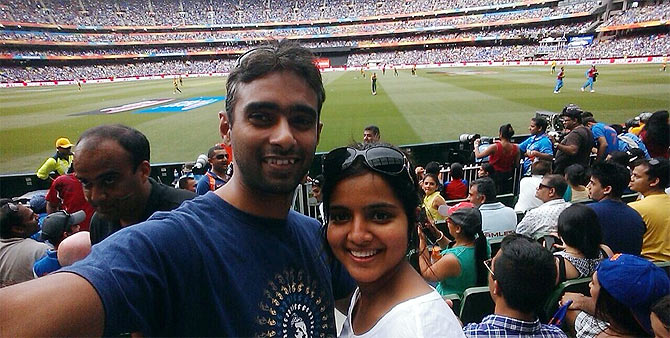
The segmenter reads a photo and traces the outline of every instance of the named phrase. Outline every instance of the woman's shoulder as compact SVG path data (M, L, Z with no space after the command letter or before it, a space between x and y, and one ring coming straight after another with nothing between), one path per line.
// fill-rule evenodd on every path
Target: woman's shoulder
M418 333L423 333L422 337L445 336L461 336L462 332L459 322L452 310L435 290L426 294L410 299L399 304L386 314L369 334L374 333L374 336L416 337Z

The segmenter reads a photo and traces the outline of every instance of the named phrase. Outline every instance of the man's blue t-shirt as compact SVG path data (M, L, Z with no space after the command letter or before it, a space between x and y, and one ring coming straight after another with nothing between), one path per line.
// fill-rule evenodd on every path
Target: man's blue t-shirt
M200 178L197 182L196 189L196 193L199 195L203 195L210 191L215 190L226 184L226 181L222 178L214 173L209 169L208 172ZM210 182L210 178L214 180L214 189L212 189Z
M93 247L91 254L84 260L62 270L73 272L87 279L98 292L105 310L105 335L141 331L144 335L161 336L299 336L312 337L336 335L333 307L335 299L345 298L354 288L354 283L339 262L326 258L319 222L291 210L285 220L262 218L240 211L214 194L210 193L186 202L172 212L158 212L145 222L122 229Z
M616 201L605 199L598 202L586 204L596 212L601 229L602 237L602 242L611 248L614 253L625 253L639 256L641 251L643 236L646 230L645 224L639 213L626 204L620 201Z
M611 152L618 151L617 136L616 131L612 128L608 126L603 123L597 123L593 125L592 124L591 129L595 143L598 144L598 137L605 137L607 143L607 147L605 151L604 156L610 154Z
M552 144L550 140L545 133L537 135L532 135L525 140L519 144L519 149L520 153L525 154L528 150L532 150L537 151L541 153L549 154L553 155L553 151ZM522 175L526 176L531 175L530 170L533 159L524 156Z

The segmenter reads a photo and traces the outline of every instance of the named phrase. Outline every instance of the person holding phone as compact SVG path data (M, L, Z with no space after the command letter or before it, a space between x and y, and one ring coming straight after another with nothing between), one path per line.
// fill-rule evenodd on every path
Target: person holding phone
M410 235L416 228L419 201L414 171L407 157L397 147L381 144L359 144L354 146L334 149L323 158L324 185L322 189L326 220L325 233L326 246L345 267L358 286L354 292L340 337L431 337L438 336L465 337L457 318L435 289L428 285L405 258L409 248Z
M454 240L450 241L444 239L445 235L438 239L438 244L448 242L441 252L442 256L437 262L431 262L430 255L426 251L427 245L425 235L419 230L419 251L421 255L419 259L420 272L425 279L432 282L437 282L437 291L442 295L455 294L462 295L465 289L486 284L487 271L482 263L489 258L491 250L482 229L481 213L472 203L462 202L452 207L444 206L439 208L439 212L447 218L447 227Z

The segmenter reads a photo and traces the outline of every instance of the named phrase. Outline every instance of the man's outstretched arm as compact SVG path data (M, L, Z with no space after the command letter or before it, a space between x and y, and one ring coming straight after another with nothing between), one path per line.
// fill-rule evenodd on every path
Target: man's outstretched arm
M104 328L104 310L101 300L93 286L85 279L75 274L66 272L49 275L41 278L0 289L0 337L46 336L101 336Z

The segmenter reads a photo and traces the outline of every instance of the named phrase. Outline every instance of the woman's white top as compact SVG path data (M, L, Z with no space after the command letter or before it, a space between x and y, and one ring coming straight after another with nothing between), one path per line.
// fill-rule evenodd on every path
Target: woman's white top
M396 305L380 319L371 329L366 332L355 335L352 329L352 312L360 295L358 287L353 294L346 319L339 337L406 337L410 338L433 337L465 337L459 321L452 310L435 290L425 295L413 298Z

